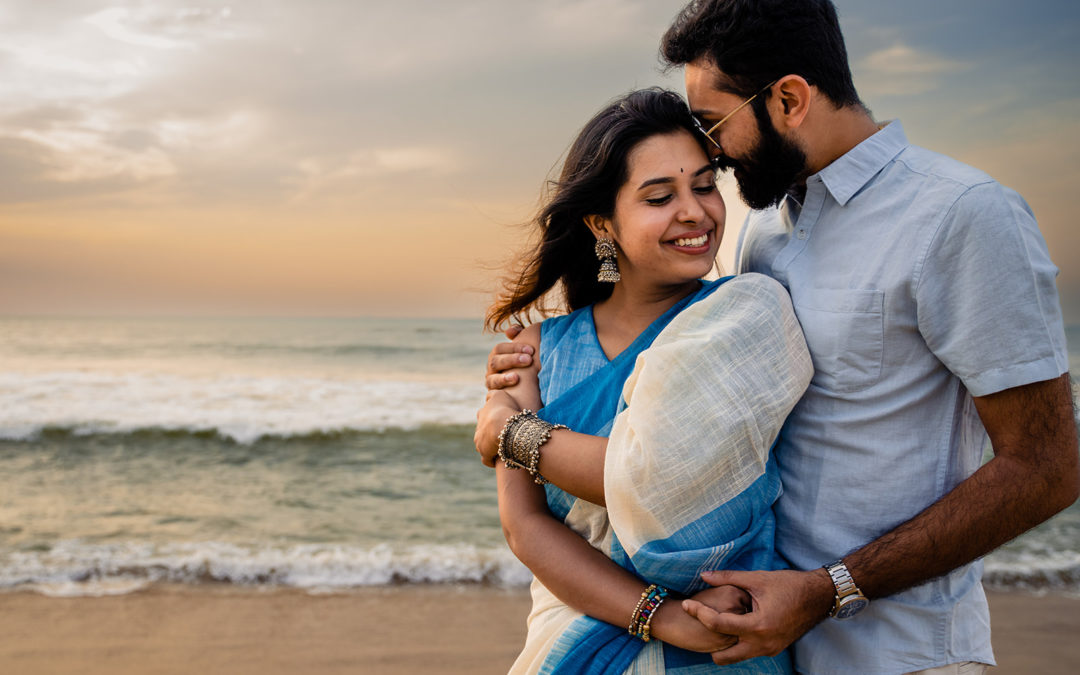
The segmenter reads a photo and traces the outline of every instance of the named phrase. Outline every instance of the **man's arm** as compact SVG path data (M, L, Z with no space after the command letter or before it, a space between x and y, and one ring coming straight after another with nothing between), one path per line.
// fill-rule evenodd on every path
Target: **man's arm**
M870 598L885 597L944 574L987 553L1069 506L1080 494L1080 466L1069 373L1055 379L1012 388L973 400L993 446L995 457L950 492L910 520L843 558L858 587ZM747 590L753 598L752 612L745 615L720 614L692 601L684 602L686 609L714 631L739 636L738 645L713 655L717 664L726 664L765 654L777 654L824 618L833 604L834 587L824 569L801 572L713 572L704 577L710 584L734 584Z
M1014 388L973 400L993 445L994 458L923 513L846 558L849 570L860 570L857 585L872 597L889 595L945 573L982 556L1056 514L1076 500L1080 489L1076 427L1068 373L1056 379Z

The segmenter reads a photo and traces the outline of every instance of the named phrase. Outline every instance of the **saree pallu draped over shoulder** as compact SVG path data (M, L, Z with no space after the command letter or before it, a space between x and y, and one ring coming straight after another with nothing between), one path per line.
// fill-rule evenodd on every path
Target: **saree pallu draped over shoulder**
M604 358L576 381L551 385L582 348L582 340L562 339L574 324L595 332L589 308L546 322L541 333L541 398L556 395L538 414L549 422L565 424L577 432L609 436L604 471L606 508L575 498L553 485L546 485L548 509L591 544L642 579L690 596L705 587L699 573L714 569L774 569L782 565L773 551L774 523L771 507L782 489L770 452L784 421L808 385L813 372L810 357L785 289L764 275L748 274L707 283L658 319L633 344L608 363ZM646 644L629 634L625 626L613 626L572 610L534 580L527 642L510 673L605 674L791 673L788 654L722 667L712 663L709 655L686 651L654 640ZM557 371L545 375L543 370L553 364Z

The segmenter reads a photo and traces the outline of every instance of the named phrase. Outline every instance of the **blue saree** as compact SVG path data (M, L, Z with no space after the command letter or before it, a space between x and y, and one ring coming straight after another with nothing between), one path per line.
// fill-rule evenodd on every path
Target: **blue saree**
M773 569L781 565L773 550L774 523L771 508L781 489L776 466L769 453L784 419L809 382L813 368L783 287L758 274L707 282L652 323L628 348L609 362L599 345L590 306L544 322L541 328L540 361L541 417L583 433L610 437L604 471L607 509L578 499L550 483L545 488L550 511L622 567L649 583L657 583L689 596L705 587L699 573L711 569ZM526 647L511 671L562 674L673 673L791 673L789 657L760 658L727 667L715 666L708 655L687 651L654 640L647 644L630 635L624 626L613 626L571 610L534 581L534 604Z

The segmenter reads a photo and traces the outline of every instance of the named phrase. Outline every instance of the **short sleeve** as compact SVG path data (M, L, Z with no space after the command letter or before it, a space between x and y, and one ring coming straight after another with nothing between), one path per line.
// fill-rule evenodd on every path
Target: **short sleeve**
M924 254L915 289L919 329L931 351L961 380L973 396L982 396L1030 383L1052 379L1068 370L1063 322L1055 281L1057 273L1031 210L1018 194L993 181L973 186L960 195L933 235Z

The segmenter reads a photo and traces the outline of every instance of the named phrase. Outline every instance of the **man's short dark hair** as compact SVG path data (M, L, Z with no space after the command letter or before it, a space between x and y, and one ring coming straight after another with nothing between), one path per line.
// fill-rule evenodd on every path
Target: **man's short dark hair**
M838 106L861 105L853 83L836 11L830 0L693 0L680 12L661 41L661 57L669 67L681 66L706 58L732 80L728 89L747 98L777 78L790 74L800 75Z

